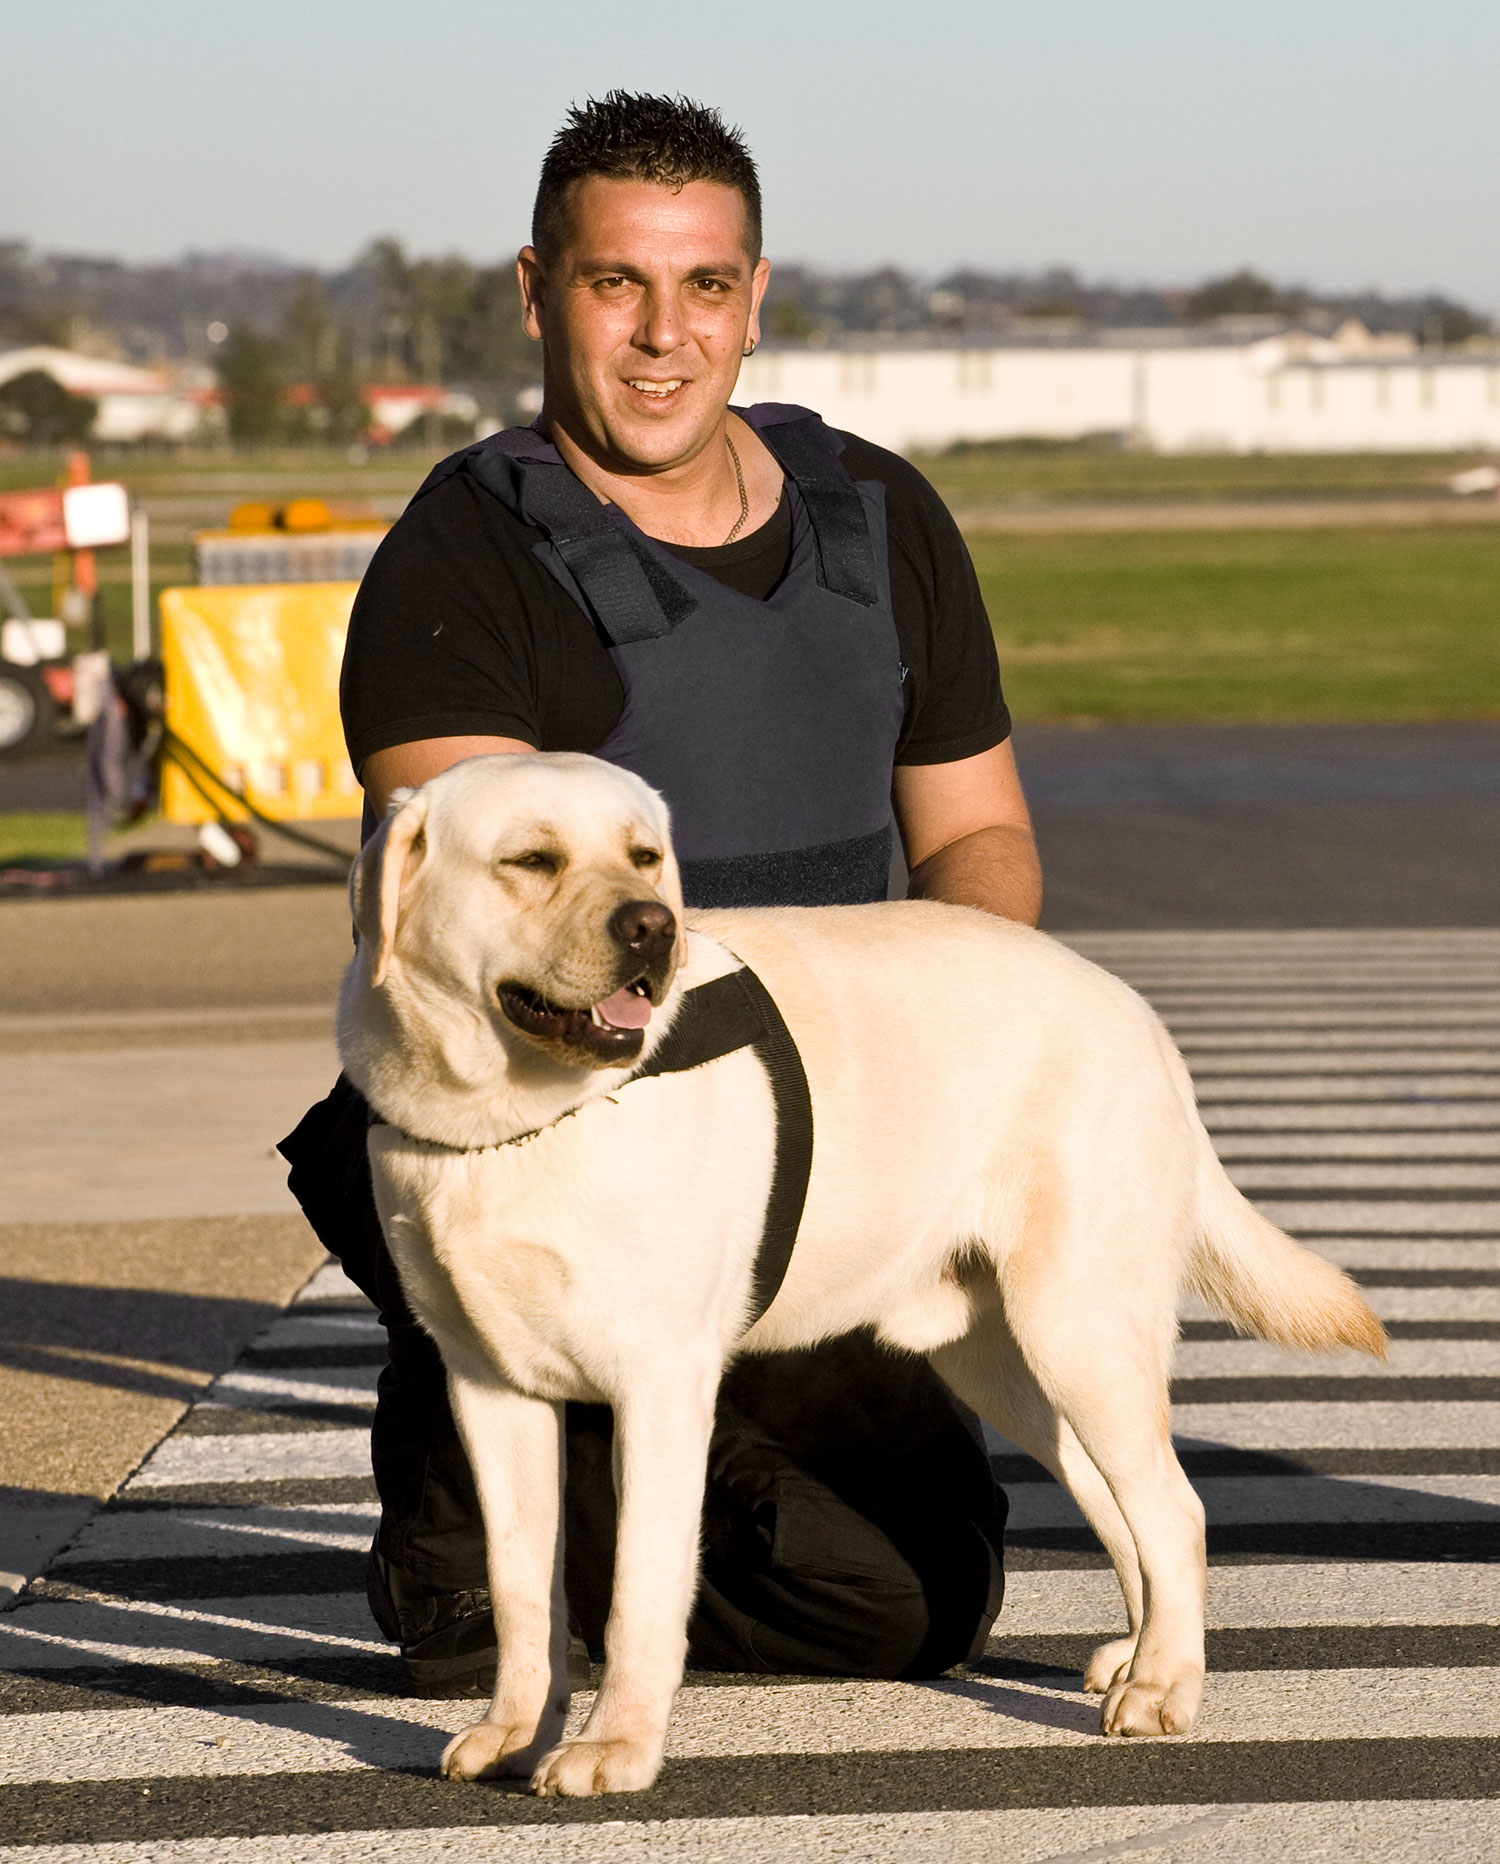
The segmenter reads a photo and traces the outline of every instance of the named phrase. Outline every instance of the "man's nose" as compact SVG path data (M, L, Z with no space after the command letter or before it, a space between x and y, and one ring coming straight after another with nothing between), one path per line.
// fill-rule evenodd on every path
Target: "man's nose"
M610 933L622 947L647 964L658 962L669 953L676 935L676 922L673 912L659 901L628 901L617 908L609 920Z
M646 292L642 309L642 321L637 337L637 347L651 354L664 355L678 347L682 340L681 309L674 293L651 289Z

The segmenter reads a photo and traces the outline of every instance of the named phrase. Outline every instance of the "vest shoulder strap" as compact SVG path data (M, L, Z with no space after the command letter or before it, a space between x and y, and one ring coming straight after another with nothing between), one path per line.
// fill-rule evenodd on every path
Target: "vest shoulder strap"
M737 412L756 432L796 484L816 538L819 559L818 582L830 591L868 607L876 605L880 595L873 546L863 498L842 462L844 439L811 411L792 404L763 403Z
M417 499L463 470L523 521L541 530L611 643L616 646L665 637L699 608L696 599L673 573L669 563L610 517L610 512L567 467L554 447L532 427L517 427L494 434L438 463L418 491ZM871 608L879 599L878 573L864 500L840 460L844 440L810 410L790 404L765 403L736 411L758 434L798 488L817 547L817 581L829 591Z
M440 463L418 491L417 498L462 469L518 517L542 531L611 642L616 646L666 636L698 608L697 602L666 566L628 531L611 521L607 507L568 469L554 447L531 427L504 430Z

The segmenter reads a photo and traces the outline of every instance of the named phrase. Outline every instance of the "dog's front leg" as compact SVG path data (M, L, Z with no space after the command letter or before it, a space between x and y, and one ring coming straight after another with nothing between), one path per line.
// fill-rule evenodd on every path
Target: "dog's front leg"
M477 1383L449 1374L453 1408L481 1498L498 1647L496 1689L488 1714L456 1737L445 1750L441 1765L445 1777L470 1780L489 1775L529 1775L561 1733L568 1707L567 1632L561 1522L562 1448L561 1407L527 1397L501 1383Z
M687 1645L687 1625L697 1578L699 1531L705 1474L720 1369L716 1361L685 1383L680 1363L669 1383L656 1377L649 1388L632 1390L615 1408L615 1470L619 1515L614 1589L606 1632L606 1667L596 1702L580 1734L544 1757L531 1783L538 1794L581 1796L648 1788L661 1767L670 1709L682 1677Z

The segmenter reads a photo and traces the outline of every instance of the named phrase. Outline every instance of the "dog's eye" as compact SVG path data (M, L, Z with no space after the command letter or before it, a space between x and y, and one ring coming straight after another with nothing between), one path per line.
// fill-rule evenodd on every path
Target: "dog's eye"
M520 855L503 859L499 865L519 868L546 873L556 873L560 864L556 856L544 850L532 850Z
M640 869L645 869L659 865L662 857L659 851L638 845L630 851L630 858L635 866Z

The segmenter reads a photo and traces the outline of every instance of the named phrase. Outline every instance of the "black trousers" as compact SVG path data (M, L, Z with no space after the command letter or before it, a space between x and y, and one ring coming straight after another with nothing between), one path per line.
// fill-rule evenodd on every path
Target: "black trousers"
M721 1386L709 1462L703 1521L702 1579L690 1627L690 1662L700 1668L744 1672L896 1677L934 1676L980 1650L1004 1596L1000 1545L1006 1510L981 1443L926 1360L887 1350L858 1333L808 1351L745 1358L731 1366ZM371 1434L374 1475L382 1506L380 1551L420 1583L443 1591L486 1585L483 1523L473 1480L452 1415L440 1356L407 1307L374 1210L366 1148L368 1108L343 1077L280 1147L292 1167L288 1181L317 1235L380 1312L390 1341ZM590 1646L601 1646L612 1586L615 1532L609 1407L568 1405L565 1501L566 1586L571 1611Z

